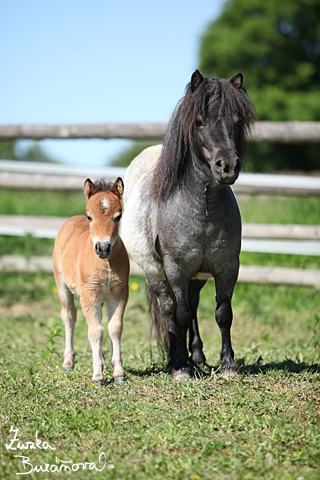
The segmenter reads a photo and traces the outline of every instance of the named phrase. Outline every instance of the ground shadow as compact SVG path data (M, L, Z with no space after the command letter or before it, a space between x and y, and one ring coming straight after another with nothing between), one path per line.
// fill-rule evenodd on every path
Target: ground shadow
M244 358L235 360L239 368L238 373L244 375L255 375L268 372L273 370L278 371L282 371L290 373L300 373L304 371L314 374L316 373L320 373L320 364L310 364L303 362L296 362L287 358L285 361L279 362L271 362L263 364L258 358L257 362L250 364L246 364ZM206 365L204 370L197 369L196 375L200 375L203 377L210 376L215 373L218 373L219 366Z
M313 374L320 373L320 364L310 364L303 362L296 362L290 359L280 362L271 362L264 364L260 361L250 364L246 364L244 358L235 360L239 367L238 373L245 376L250 375L255 375L269 372L273 370L278 371L282 371L290 373L300 373L305 371ZM163 373L167 373L165 367L161 365L153 364L143 369L126 369L126 371L134 376L143 377L147 376L147 377ZM193 367L193 378L207 378L219 373L219 365L212 365L206 364L203 368Z

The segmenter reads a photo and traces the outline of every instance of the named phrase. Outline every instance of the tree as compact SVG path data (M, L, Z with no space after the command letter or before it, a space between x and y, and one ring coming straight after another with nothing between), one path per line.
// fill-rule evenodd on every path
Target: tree
M0 160L12 160L16 159L15 156L15 154L14 141L10 140L1 140L0 143Z
M320 121L320 4L318 0L269 0L265 2L258 0L229 0L219 18L208 26L201 39L200 58L200 69L207 74L217 73L221 76L229 78L239 71L243 72L246 86L255 103L259 120L307 120ZM275 168L297 168L309 170L315 168L320 168L320 149L319 145L311 146L254 145L250 147L251 156L257 158L250 163L257 169L268 170ZM300 162L304 158L303 166Z
M0 140L0 160L12 160L27 161L46 162L50 162L57 163L58 161L47 154L37 142L33 142L29 144L27 148L22 150L17 147L18 142L13 140Z

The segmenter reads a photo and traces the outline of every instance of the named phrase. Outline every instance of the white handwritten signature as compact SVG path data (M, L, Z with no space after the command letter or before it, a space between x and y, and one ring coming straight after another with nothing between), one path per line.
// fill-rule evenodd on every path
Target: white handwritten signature
M46 463L38 465L33 465L30 461L30 457L22 455L13 455L17 458L22 458L21 462L25 471L27 469L29 470L15 474L18 475L25 475L34 472L54 472L59 473L67 471L71 471L75 472L80 469L85 470L95 470L101 472L106 466L106 456L104 452L101 452L98 458L98 462L103 462L102 468L99 469L94 462L86 462L74 463L70 460L61 460L57 457L55 458L56 464L48 464ZM38 438L38 432L35 433L35 441L22 442L17 438L19 429L11 426L10 433L14 433L14 437L11 439L9 444L5 444L7 450L32 450L37 449L52 450L56 450L56 448L51 446L49 443Z

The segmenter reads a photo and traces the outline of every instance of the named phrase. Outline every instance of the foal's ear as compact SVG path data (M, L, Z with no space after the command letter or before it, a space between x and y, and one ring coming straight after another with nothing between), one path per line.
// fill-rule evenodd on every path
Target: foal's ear
M121 199L123 194L124 188L123 180L120 178L122 177L118 177L117 179L112 186L111 190L114 194L118 196L121 201Z
M193 92L197 89L204 79L204 78L200 72L201 71L197 70L192 74L191 81L191 91Z
M87 178L84 183L84 192L87 199L88 201L92 195L93 195L95 190L94 188L94 184L91 180L90 178Z
M243 80L243 76L241 72L240 72L234 76L230 79L230 83L233 84L234 87L240 90L242 86Z

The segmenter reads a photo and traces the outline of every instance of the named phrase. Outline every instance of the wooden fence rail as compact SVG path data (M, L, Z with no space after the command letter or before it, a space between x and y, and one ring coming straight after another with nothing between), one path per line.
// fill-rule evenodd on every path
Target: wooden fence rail
M276 285L282 284L289 285L301 285L315 288L320 290L320 270L312 270L277 267L266 267L241 265L240 268L238 281L244 283L254 283ZM39 272L48 273L53 273L52 257L46 256L40 256L28 258L17 255L6 255L0 258L0 272L24 272L35 273ZM130 274L136 276L144 276L143 270L131 261L130 264Z
M46 163L34 162L24 162L4 160L0 160L0 188L21 189L26 189L33 190L37 189L46 190L79 190L83 188L83 182L86 177L90 177L93 179L104 178L110 181L114 181L119 176L124 178L126 169L121 167L88 168ZM236 194L246 193L249 194L275 194L284 195L307 196L313 195L320 196L320 177L316 177L295 175L282 175L250 173L240 173L239 178L233 188Z
M163 137L167 123L102 123L100 124L76 124L54 125L32 124L10 125L0 125L0 139L36 139L36 140L48 138L57 139L69 139L92 138L106 139L115 138L122 138L139 140L146 139L158 139ZM261 121L256 122L250 140L252 142L269 142L298 144L319 143L320 139L320 122L300 122L296 121L288 122L278 122Z

